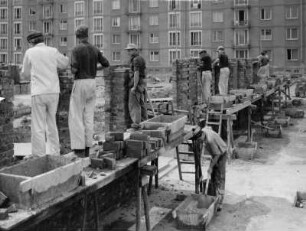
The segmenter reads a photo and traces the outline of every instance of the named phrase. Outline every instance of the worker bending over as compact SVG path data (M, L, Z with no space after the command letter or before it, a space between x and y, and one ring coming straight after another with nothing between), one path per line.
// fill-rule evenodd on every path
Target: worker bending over
M74 75L74 82L70 99L69 118L69 127L71 143L71 149L75 151L73 152L80 157L88 157L90 148L93 142L94 120L94 113L96 97L96 82L95 80L98 62L102 65L102 68L109 67L109 62L102 54L99 49L88 42L88 27L82 26L76 30L76 37L80 43L72 50L71 59L71 70Z
M212 61L210 56L207 52L206 50L202 50L199 52L200 56L200 61L201 61L198 67L198 69L200 73L200 79L202 94L202 101L206 103L208 103L209 99L211 96L211 91L212 71Z
M210 127L204 127L202 130L202 134L200 138L202 140L205 151L201 153L208 154L213 158L208 169L207 173L210 178L210 182L208 188L208 195L217 196L220 198L218 202L217 209L219 212L222 208L222 206L224 195L225 189L226 161L227 145L219 135Z

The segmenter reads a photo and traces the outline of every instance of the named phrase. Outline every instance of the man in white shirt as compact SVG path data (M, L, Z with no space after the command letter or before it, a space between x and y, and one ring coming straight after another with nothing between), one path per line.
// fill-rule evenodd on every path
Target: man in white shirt
M58 132L56 122L56 113L58 104L60 88L59 85L59 79L57 70L58 68L63 69L68 67L69 61L68 57L64 56L55 48L46 46L44 43L44 38L42 32L33 32L26 38L31 46L25 53L21 73L21 77L24 78L31 79L31 93L32 115L31 130L32 156L42 156L46 154L46 138L50 149L48 154L56 155L60 155L60 148Z

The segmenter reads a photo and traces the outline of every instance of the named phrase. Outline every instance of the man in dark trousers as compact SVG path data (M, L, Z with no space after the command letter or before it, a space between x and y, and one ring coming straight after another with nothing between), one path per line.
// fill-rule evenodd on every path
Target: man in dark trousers
M109 62L102 54L99 49L88 42L88 28L85 26L81 26L76 31L76 37L80 43L72 50L71 59L71 70L74 75L74 83L70 99L69 118L69 127L71 143L71 149L80 157L89 156L89 151L92 146L93 141L94 121L94 114L96 95L96 83L95 79L98 66L97 66L99 62L102 66L102 68L109 67Z
M209 99L211 96L211 91L212 71L212 61L210 56L207 52L206 50L202 50L199 52L200 56L200 61L201 61L198 67L198 69L200 73L201 78L200 79L202 94L202 102L208 103Z
M208 195L217 196L220 198L217 206L217 210L220 211L222 208L223 199L224 197L226 172L227 146L221 137L210 127L205 126L202 130L202 134L200 138L203 142L203 148L204 154L208 154L212 157L207 173L210 178L210 182L208 188Z
M130 85L129 101L128 106L129 104L129 110L130 116L132 120L132 124L131 126L132 130L137 130L141 129L140 121L141 122L148 119L146 104L147 98L146 82L145 77L146 79L146 64L144 58L139 55L137 47L135 44L129 43L125 49L126 49L130 57L130 65L132 73Z

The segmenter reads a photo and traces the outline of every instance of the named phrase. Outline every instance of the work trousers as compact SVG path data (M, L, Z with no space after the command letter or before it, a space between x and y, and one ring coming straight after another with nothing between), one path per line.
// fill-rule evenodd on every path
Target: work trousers
M218 86L219 90L219 94L222 95L227 95L228 93L228 83L230 71L228 67L224 67L220 69L220 74Z
M85 147L92 147L93 142L94 122L94 113L96 97L96 84L95 79L82 79L74 81L73 87L70 100L69 115L69 119L68 119L70 135L71 145L71 149L85 149Z
M141 128L140 127L140 122L147 120L148 116L147 117L146 98L145 90L141 92L137 90L133 92L131 91L130 90L129 99L129 104L128 102L130 116L132 121L132 123L131 127L137 129Z
M206 103L208 103L209 99L211 96L211 88L212 76L212 72L210 71L203 71L202 74L202 80L201 78L202 84L202 100Z
M46 154L59 155L60 153L59 137L58 132L56 121L56 113L58 105L59 97L59 93L49 94L35 95L31 97L32 110L31 131L32 154L36 156L42 156ZM48 147L48 153L46 146L46 140Z

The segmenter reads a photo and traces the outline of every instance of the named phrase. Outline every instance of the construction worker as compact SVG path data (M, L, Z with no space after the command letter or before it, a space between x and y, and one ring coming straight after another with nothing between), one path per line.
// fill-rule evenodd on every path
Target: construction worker
M200 138L203 142L204 149L203 150L204 155L209 154L212 158L210 165L207 171L207 174L210 178L208 189L208 195L217 196L220 198L218 202L217 210L221 211L224 196L225 186L226 165L226 161L227 145L219 135L210 127L207 126L202 129L202 134Z
M259 66L259 71L258 69L257 76L259 77L260 81L261 82L265 82L269 76L269 58L266 51L262 51L260 55L257 57Z
M222 95L227 95L228 93L228 85L229 77L230 73L228 56L226 55L225 50L223 46L219 46L217 49L218 54L218 58L213 62L213 66L217 64L219 65L220 71L219 84L218 82L219 94Z
M95 78L99 62L103 68L109 67L109 62L102 54L99 49L88 42L88 27L82 26L76 30L76 37L79 42L77 46L73 48L71 55L71 71L74 75L74 82L70 100L69 117L69 127L71 144L71 148L78 157L88 157L89 155L90 148L93 144L94 120L94 113L96 97L96 83Z
M198 67L198 69L200 72L201 77L200 79L202 94L202 101L206 103L208 103L209 99L211 96L211 91L212 71L212 61L210 55L208 54L206 50L202 50L199 52L200 56L200 61L201 61Z
M147 112L146 103L147 99L146 80L145 81L146 75L145 73L146 69L146 64L144 59L139 55L137 47L135 44L129 43L125 49L126 49L130 58L130 64L132 73L130 85L129 102L128 104L130 116L132 120L132 124L131 126L132 130L137 130L141 129L140 122L148 119Z
M58 68L63 69L68 67L69 63L68 57L64 56L55 48L46 46L44 43L44 37L42 33L38 31L34 31L26 37L31 47L25 52L22 69L20 74L23 79L31 79L31 111L32 115L31 122L31 130L32 156L41 156L46 154L46 138L49 149L49 154L58 155L60 154L60 150L59 137L56 122L56 114L59 98L60 87L59 86L59 79L57 70Z

